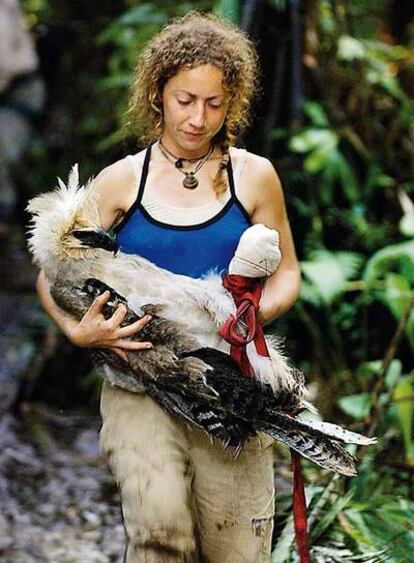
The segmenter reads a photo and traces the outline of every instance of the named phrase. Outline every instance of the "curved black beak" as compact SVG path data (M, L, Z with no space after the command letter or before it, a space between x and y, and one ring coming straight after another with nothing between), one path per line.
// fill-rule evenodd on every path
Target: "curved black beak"
M119 249L119 246L115 238L111 237L105 229L100 229L96 231L88 230L81 230L73 231L72 235L82 242L82 246L93 248L100 248L112 252L116 254Z

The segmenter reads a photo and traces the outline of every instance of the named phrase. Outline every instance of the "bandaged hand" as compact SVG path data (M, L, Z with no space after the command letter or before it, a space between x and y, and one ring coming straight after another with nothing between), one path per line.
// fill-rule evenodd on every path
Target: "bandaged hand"
M234 274L252 278L268 277L276 271L281 259L281 254L279 246L279 235L277 230L269 228L262 224L256 224L245 230L241 237L234 256L229 265L229 274Z

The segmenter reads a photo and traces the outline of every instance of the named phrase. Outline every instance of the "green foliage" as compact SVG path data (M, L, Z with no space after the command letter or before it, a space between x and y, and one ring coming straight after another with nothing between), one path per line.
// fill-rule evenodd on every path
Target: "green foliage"
M330 304L343 292L345 283L349 279L356 276L362 261L362 257L358 254L344 251L338 252L330 252L326 250L319 250L312 253L309 260L305 260L301 262L301 267L307 281L304 281L302 285L302 299L307 299L314 304Z
M311 554L312 561L316 563L356 561L402 563L410 561L414 543L414 528L413 524L414 502L395 497L389 489L391 481L386 473L381 485L373 487L371 466L367 465L358 477L352 479L347 492L343 491L343 486L337 476L332 478L324 485L318 484L310 485L306 490L310 528ZM289 505L285 509L285 523L273 552L273 563L292 563L298 561L297 553L293 547L295 542L292 516Z
M343 397L339 401L339 405L344 412L356 420L363 420L369 415L372 405L370 398L370 394L367 392L362 392L360 393Z
M332 205L334 198L334 191L337 184L341 186L345 196L351 203L358 199L358 181L351 166L345 158L339 148L340 138L337 132L328 127L327 119L322 106L309 101L305 106L305 111L311 120L315 121L313 127L304 128L299 132L292 136L288 145L291 152L306 153L303 165L306 172L310 174L318 174L319 181L318 196L322 204L327 206Z
M412 294L414 283L414 240L404 242L387 246L376 253L367 261L363 275L363 279L367 285L367 292L373 285L373 283L380 279L384 282L382 291L376 291L376 295L387 308L388 308L397 320L401 317L409 305L412 298ZM414 352L414 310L411 309L405 328L405 332Z
M394 390L393 397L396 407L398 418L400 424L404 442L405 451L405 455L407 463L414 465L414 446L413 431L414 403L413 399L414 393L414 373L409 376L404 377L400 379Z
M414 282L414 239L400 243L391 245L381 249L371 257L367 261L363 275L363 278L368 284L375 280L383 278L389 272L395 270L407 279L407 284Z
M414 310L408 311L414 291L414 223L413 219L414 119L413 89L406 86L403 73L413 69L412 58L407 47L393 43L386 33L386 2L352 2L319 0L305 7L309 34L318 40L308 45L309 80L303 121L290 130L276 129L271 134L275 147L283 153L274 155L287 187L293 232L298 234L303 282L300 301L290 316L294 325L292 340L298 339L297 355L306 361L307 373L312 373L319 392L320 408L327 418L343 420L361 431L374 421L379 444L366 450L359 476L345 482L335 478L321 486L319 474L307 489L313 562L386 561L401 563L412 560L414 535L412 494L409 487L414 461L413 419L414 415L412 360L414 349ZM282 502L286 517L272 559L278 562L298 562L290 506ZM389 347L398 325L405 319L399 346ZM387 372L382 373L386 352L393 357ZM305 465L311 483L312 470Z
M220 0L217 4L215 10L214 10L217 15L223 18L229 19L231 21L235 24L239 24L240 20L240 4L239 0Z

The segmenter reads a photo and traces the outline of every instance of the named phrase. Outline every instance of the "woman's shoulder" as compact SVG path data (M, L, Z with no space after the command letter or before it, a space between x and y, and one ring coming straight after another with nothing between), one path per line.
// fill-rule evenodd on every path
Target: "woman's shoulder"
M250 216L254 218L255 212L259 209L268 205L283 206L283 189L278 175L271 161L267 158L246 150L245 155L245 161L242 174L240 178L238 193L238 197L249 211Z
M124 213L131 205L135 196L136 188L136 177L133 166L131 162L131 158L137 158L140 153L134 155L129 155L116 161L104 168L98 173L93 182L93 187L99 199L99 204L102 221L107 225L111 225L118 216Z
M274 167L271 161L267 158L247 150L248 149L237 147L231 147L230 152L232 159L243 160L246 167L254 172L258 172L261 174L265 174L272 170L274 171Z
M100 171L95 180L99 180L103 183L115 183L122 186L125 183L130 184L131 180L134 176L134 168L137 166L142 166L146 150L144 149L134 154L129 154L121 159L120 159L109 165Z
M125 190L129 191L131 189L131 185L134 185L138 174L141 171L146 149L143 149L134 154L130 154L114 162L101 170L96 177L94 182L99 192L113 191L114 187L122 192Z
M274 166L270 159L252 152L246 150L246 164L253 169L254 169L263 173L269 173L269 171L274 170Z
M249 185L256 185L259 183L264 183L266 184L270 182L279 181L278 176L274 166L270 159L244 149L235 147L232 147L231 152L231 156L243 160L243 180Z
M97 175L94 182L95 186L100 190L105 190L106 187L111 185L119 187L131 179L132 173L131 168L127 161L126 157L116 161L102 169Z

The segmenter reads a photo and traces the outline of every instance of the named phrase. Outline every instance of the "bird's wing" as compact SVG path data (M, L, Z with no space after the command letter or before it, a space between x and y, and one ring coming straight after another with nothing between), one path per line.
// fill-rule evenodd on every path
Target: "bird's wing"
M150 382L146 387L147 392L165 409L174 416L176 416L184 422L199 427L208 433L211 437L215 437L220 439L227 443L232 442L235 437L238 442L243 431L237 425L232 425L227 422L225 413L219 410L210 408L208 402L203 401L199 401L197 396L193 396L186 390L182 393L175 389L168 389L161 387L158 381L156 382Z

